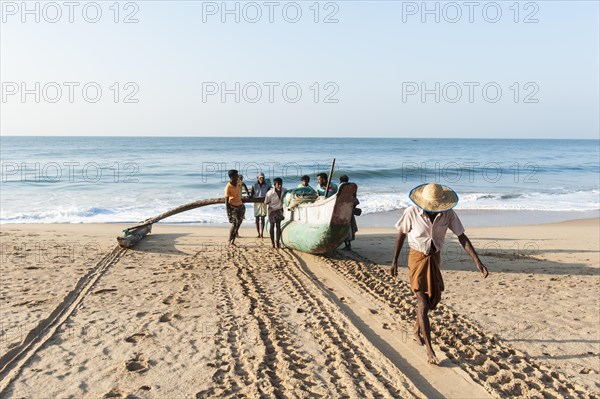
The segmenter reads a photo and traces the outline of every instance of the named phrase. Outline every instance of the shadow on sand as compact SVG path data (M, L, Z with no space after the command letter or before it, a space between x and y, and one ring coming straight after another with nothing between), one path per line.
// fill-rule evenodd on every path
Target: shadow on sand
M599 250L541 249L536 243L537 239L527 240L510 240L503 238L478 238L472 242L485 265L489 268L490 272L497 271L511 273L558 275L579 275L600 276L600 270L589 265L594 262L590 259L598 256ZM352 244L354 251L381 265L390 265L396 236L392 234L366 234L358 237ZM477 272L470 257L455 239L447 239L442 252L442 270L465 271ZM589 255L590 263L557 262L544 258L551 254L584 254ZM405 241L399 260L399 264L407 265L408 243Z
M131 250L138 252L153 253L177 255L190 255L188 253L181 251L176 248L177 241L180 237L184 237L190 235L189 233L180 234L172 233L160 233L156 234L149 234L132 249ZM177 244L180 246L184 244Z

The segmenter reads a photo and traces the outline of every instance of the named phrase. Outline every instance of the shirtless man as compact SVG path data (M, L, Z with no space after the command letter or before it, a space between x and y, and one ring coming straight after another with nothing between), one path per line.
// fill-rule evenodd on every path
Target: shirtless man
M428 312L436 307L440 300L444 285L440 269L441 261L441 250L444 244L445 235L448 228L458 237L459 242L472 259L485 280L489 273L487 267L483 265L470 241L464 232L464 228L459 218L452 209L458 201L458 197L452 189L433 183L420 185L410 192L409 197L415 205L408 207L396 225L398 232L394 250L390 272L392 276L397 277L397 261L404 242L407 236L410 248L408 259L408 267L411 290L415 292L418 301L417 318L414 328L414 340L425 346L427 351L428 363L435 365L438 361L432 347Z

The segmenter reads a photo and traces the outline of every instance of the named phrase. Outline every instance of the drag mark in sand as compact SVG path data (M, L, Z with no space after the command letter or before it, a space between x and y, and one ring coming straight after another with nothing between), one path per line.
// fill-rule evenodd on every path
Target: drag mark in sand
M267 377L258 383L260 394L278 397L295 397L300 398L298 391L305 393L302 397L315 398L327 398L327 391L318 388L318 384L311 375L302 371L309 366L309 361L301 356L293 347L292 342L293 337L287 325L280 317L273 301L269 296L266 289L254 272L252 265L262 264L255 260L249 261L245 253L240 253L238 260L233 262L237 269L237 274L245 296L249 298L251 303L250 310L258 324L265 351L263 359L259 367L259 377ZM263 263L272 264L268 256L263 256ZM265 384L266 380L270 384Z
M221 320L216 331L214 343L217 349L215 362L208 365L217 369L212 376L212 381L217 385L196 393L196 398L227 397L259 397L256 388L256 378L249 371L248 359L243 354L243 344L240 338L241 332L241 327L238 321L238 316L234 313L235 303L223 273L224 267L219 264L217 274L213 276L213 291L217 298L217 307Z
M361 339L360 332L356 331L334 304L327 301L323 294L299 269L298 261L285 251L239 251L232 256L244 294L250 301L250 310L258 325L265 352L259 368L259 377L267 377L258 383L262 394L272 397L324 398L333 396L347 398L397 398L420 397L420 392L384 357L367 341ZM292 303L304 316L303 328L309 332L310 336L317 345L317 352L312 355L295 349L292 341L301 339L286 321L289 316L276 298L271 295L269 288L273 288L282 295L293 299ZM315 372L311 364L324 365L324 373ZM270 386L265 390L265 379ZM384 363L375 362L376 357Z
M314 292L314 284L298 269L298 260L292 257L287 251L275 255L282 259L285 253L285 259L281 268L275 268L282 278L287 280L299 296L299 300L307 304L317 315L319 322L317 327L310 330L322 335L320 338L325 350L334 348L333 353L327 353L330 361L340 357L350 376L349 381L354 384L357 391L358 397L379 397L404 398L408 396L418 396L418 393L410 392L415 388L402 378L400 372L396 374L393 379L385 375L382 365L372 361L372 355L365 352L352 338L348 333L348 327L342 327L329 306ZM405 382L401 389L395 386L399 382Z
M214 339L215 347L209 366L212 370L211 384L195 394L196 398L256 398L260 397L325 399L330 397L349 398L409 398L423 396L403 376L369 341L364 339L339 310L299 269L298 260L285 251L256 250L239 247L220 254L216 251L204 251L204 258L210 262L212 285L219 321Z
M74 289L69 292L62 301L52 312L49 317L43 320L32 330L27 334L23 342L6 353L0 360L0 395L2 395L11 382L18 376L22 368L27 362L54 334L57 330L69 317L89 292L98 280L110 267L118 262L127 250L117 246L113 250L101 260L84 276L78 281Z
M488 391L496 396L505 397L523 396L535 398L558 398L563 397L586 398L598 398L597 394L573 383L560 372L554 371L543 365L536 364L523 353L510 347L491 334L487 334L471 321L441 304L432 313L432 332L439 347L451 361L457 364L470 375L472 379L485 387ZM323 262L349 281L359 286L363 290L392 309L404 321L414 323L416 304L415 298L406 282L394 279L381 267L354 252L352 258L336 253L342 259L320 258Z

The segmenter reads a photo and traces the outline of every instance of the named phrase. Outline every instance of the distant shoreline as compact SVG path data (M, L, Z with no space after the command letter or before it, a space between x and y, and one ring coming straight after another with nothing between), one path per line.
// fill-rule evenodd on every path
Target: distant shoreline
M416 141L423 140L471 140L522 141L530 140L545 141L558 141L562 140L569 141L599 141L600 139L596 138L576 138L570 137L558 138L536 137L516 137L512 138L500 137L454 137L450 138L446 137L403 137L381 136L355 136L341 137L337 136L305 135L293 136L289 135L283 136L250 136L196 135L180 135L182 136L172 135L165 136L157 135L49 135L27 134L0 134L0 138L17 138L24 137L31 138L35 137L58 138L154 138L191 138L246 139L298 139L307 138L314 139L314 138L343 140L348 139L367 139L371 140L384 139L412 140Z

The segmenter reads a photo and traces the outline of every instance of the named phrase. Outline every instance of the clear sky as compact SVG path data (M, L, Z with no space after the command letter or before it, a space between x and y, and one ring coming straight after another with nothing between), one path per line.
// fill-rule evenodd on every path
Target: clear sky
M332 2L299 1L215 2L189 1L79 2L71 9L63 3L27 2L28 14L20 2L2 1L2 22L0 34L0 76L2 83L0 123L1 135L312 136L491 138L599 138L599 123L599 1L469 2L336 1Z

